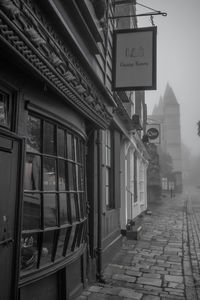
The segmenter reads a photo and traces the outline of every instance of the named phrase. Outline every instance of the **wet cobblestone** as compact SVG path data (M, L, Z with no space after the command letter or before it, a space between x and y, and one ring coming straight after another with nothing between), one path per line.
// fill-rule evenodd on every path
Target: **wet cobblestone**
M127 299L155 300L159 299L164 300L177 299L196 300L200 299L200 204L195 211L189 198L185 196L171 198L166 198L160 203L151 207L152 215L145 215L143 218L143 233L138 241L123 240L123 247L110 264L105 268L104 272L105 284L101 285L97 283L85 290L78 300L89 299L93 300L98 299Z

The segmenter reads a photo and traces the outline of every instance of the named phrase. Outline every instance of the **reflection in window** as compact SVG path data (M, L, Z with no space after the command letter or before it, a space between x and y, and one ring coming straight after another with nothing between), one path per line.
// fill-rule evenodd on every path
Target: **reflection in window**
M47 122L44 122L44 142L43 140L44 153L53 155L55 152L55 132L54 125Z
M56 188L56 183L55 166L55 159L50 158L46 157L44 157L43 162L43 186L44 190L48 191L57 189Z
M41 174L41 165L40 156L36 155L28 154L26 155L25 172L25 178L24 182L25 190L40 190Z
M68 186L69 190L73 190L72 191L76 189L76 182L75 171L75 167L74 163L68 162L67 167L68 165Z
M59 191L65 191L67 189L66 186L66 162L63 160L58 160L58 172L59 180L58 178L59 182Z
M27 234L22 234L21 243L21 270L24 271L32 269L34 269L37 267L38 255L38 234L36 233L29 233Z
M79 163L81 163L81 153L80 144L80 140L77 138L75 138L74 143L75 141L74 145L75 149L75 156L76 154L75 161L77 161Z
M66 157L65 144L65 131L62 129L58 128L57 134L58 148L58 156L62 157Z
M53 248L54 242L54 237L55 231L44 231L43 236L42 250L41 254L40 265L44 265L52 261Z
M74 194L72 193L71 192L68 196L70 197L70 201L71 215L71 222L73 222L77 220L77 200Z
M69 223L69 213L68 209L67 196L64 192L63 194L60 194L59 196L60 202L59 200L60 208L60 224L62 225L68 223Z
M79 166L78 167L78 173L77 171L78 177L78 186L79 190L84 190L84 172L83 167Z
M28 134L26 147L27 149L27 151L38 152L40 152L41 140L41 123L40 119L34 117L29 115L28 117L27 128Z
M35 194L33 193L29 194L25 193L24 196L23 215L23 229L25 230L38 229L40 228L41 212L41 207L40 194Z
M75 159L74 158L74 151L73 147L74 149L74 144L72 135L69 133L67 133L67 158L71 160Z
M44 226L47 227L52 227L57 225L57 211L56 198L56 194L45 194L43 195L44 217Z

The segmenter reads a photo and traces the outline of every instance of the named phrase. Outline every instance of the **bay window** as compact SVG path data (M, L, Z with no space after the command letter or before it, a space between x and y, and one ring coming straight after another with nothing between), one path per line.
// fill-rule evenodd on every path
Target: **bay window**
M23 221L21 241L21 275L22 275L52 264L72 254L85 241L86 225L85 172L85 146L83 138L68 128L42 118L36 115L29 114L28 118L27 129L26 157L25 166L24 192L23 215Z

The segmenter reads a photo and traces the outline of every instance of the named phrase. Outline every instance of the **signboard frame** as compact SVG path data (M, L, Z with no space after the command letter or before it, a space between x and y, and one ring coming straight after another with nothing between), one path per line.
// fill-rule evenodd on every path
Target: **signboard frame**
M157 26L148 27L129 29L125 29L115 30L113 33L113 47L112 82L112 91L139 90L156 90L157 73L156 69L157 65ZM134 39L140 41L139 50L135 48L134 42L132 47L129 53L129 58L130 64L127 59L126 62L123 66L127 67L127 73L128 81L130 81L130 71L137 79L137 81L141 79L141 84L134 83L134 79L130 85L130 82L126 84L124 83L120 85L119 83L120 73L121 62L120 61L122 58L119 53L124 53L124 55L127 55L126 49L130 49L130 39ZM140 74L137 74L137 70L131 70L131 67L136 66L140 68ZM140 49L142 49L144 54L145 61L141 62L141 51L139 54ZM149 64L149 71L145 73L145 65L148 66ZM142 82L148 75L148 83ZM135 62L133 57L138 57L139 61ZM127 41L127 44L123 42L125 37ZM126 68L123 68L124 74L126 73ZM120 36L122 37L124 35L120 44ZM149 42L147 42L147 37L151 44L149 46ZM122 75L122 79L126 77ZM133 55L135 50L135 56ZM144 76L141 75L144 74Z
M161 127L159 123L150 123L146 124L146 132L148 137L149 137L147 131L148 133L148 130L152 129L156 129L158 132L159 133L157 137L153 139L149 138L149 143L160 144L161 142Z

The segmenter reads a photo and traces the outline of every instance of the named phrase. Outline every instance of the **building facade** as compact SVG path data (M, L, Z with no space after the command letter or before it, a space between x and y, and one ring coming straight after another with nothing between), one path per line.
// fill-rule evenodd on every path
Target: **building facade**
M72 1L68 3L61 1L16 1L6 0L0 2L0 165L1 190L0 212L1 235L0 240L0 292L5 300L43 299L47 300L66 299L75 299L88 282L97 279L101 281L103 268L121 245L121 230L125 228L128 219L137 217L146 207L146 181L147 155L139 133L133 125L132 116L137 113L135 93L130 98L124 93L113 93L111 88L112 76L112 32L115 25L110 17L116 12L112 1ZM144 99L140 101L145 108ZM126 179L123 181L123 171Z

